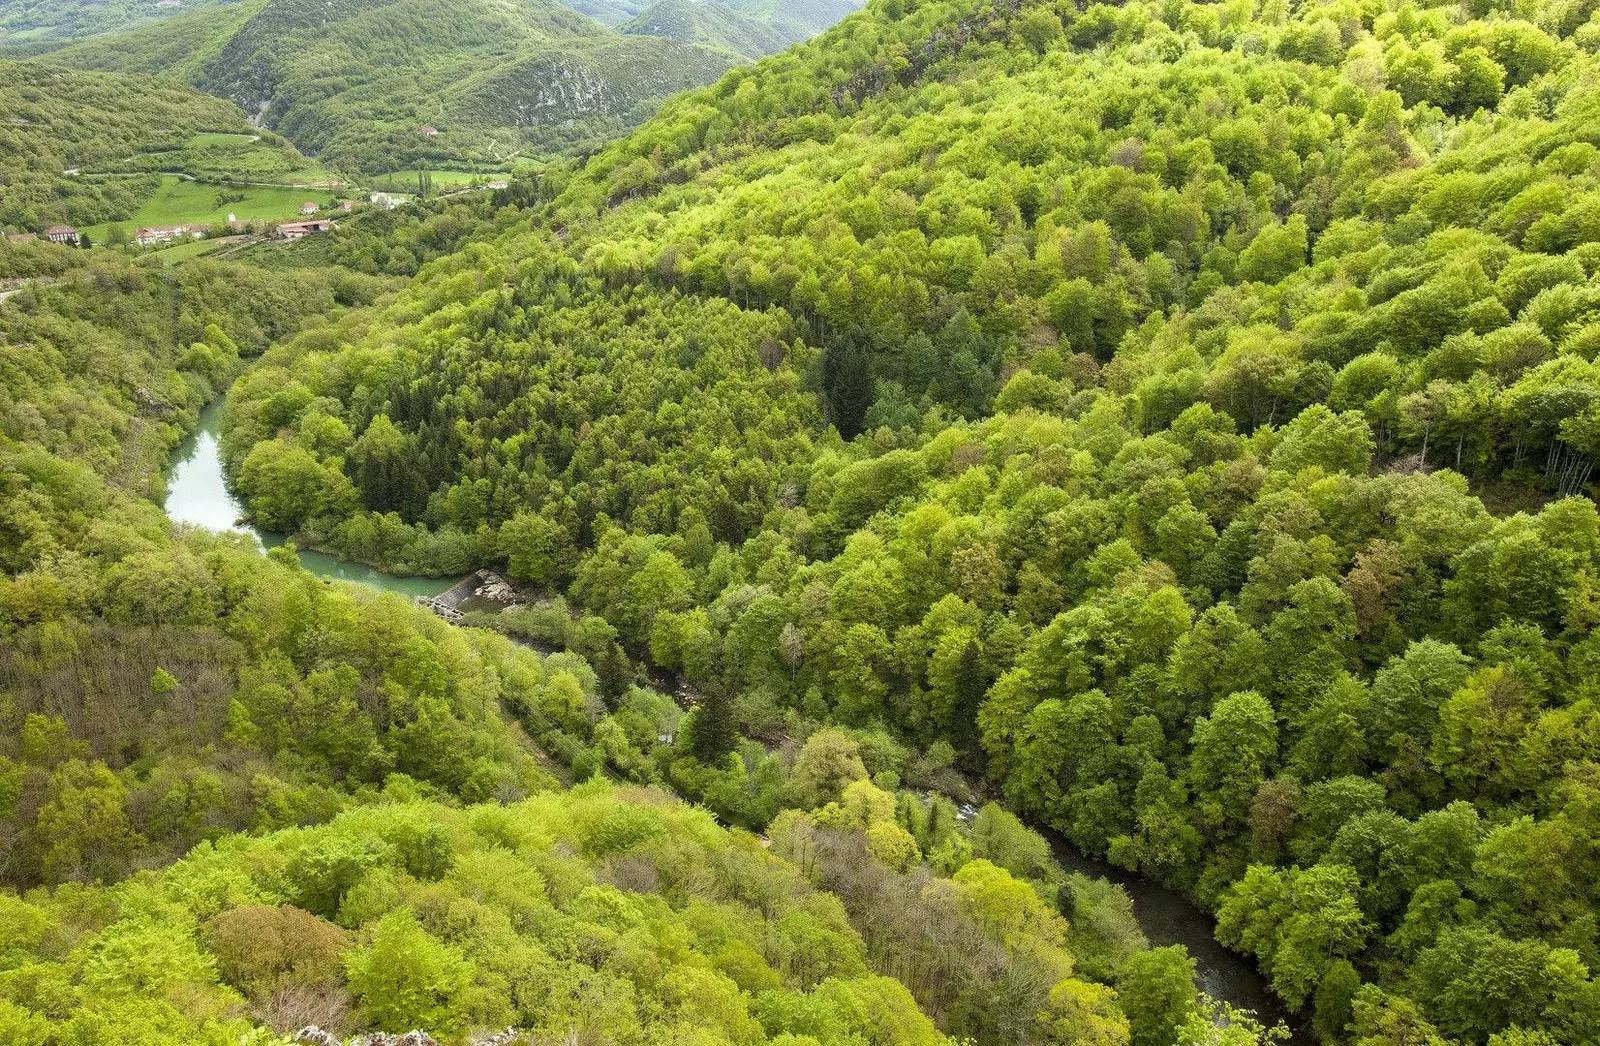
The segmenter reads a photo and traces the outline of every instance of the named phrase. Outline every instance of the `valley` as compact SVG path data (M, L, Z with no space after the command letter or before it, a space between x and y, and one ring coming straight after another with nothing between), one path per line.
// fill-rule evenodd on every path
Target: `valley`
M1263 978L1247 962L1219 947L1211 938L1209 918L1180 895L1139 881L1110 866L1082 856L1060 839L1051 839L1054 855L1068 871L1127 884L1132 896L1132 911L1142 932L1159 946L1182 945L1196 962L1195 981L1209 996L1258 1015L1271 1024L1285 1017ZM164 511L174 524L216 531L240 530L245 508L228 489L219 442L222 405L214 402L201 410L198 428L172 452ZM295 551L301 568L318 577L357 584L382 592L392 592L411 599L437 596L455 584L455 578L398 577L321 552L301 549ZM247 528L262 550L283 544L283 536ZM1286 1040L1294 1046L1313 1041L1303 1033Z
M705 1046L1600 1046L1600 111L1600 13L1587 3L881 1L840 5L244 0L168 14L31 5L41 55L0 63L0 224L0 285L0 1041L179 1043ZM483 570L509 583L435 615L428 601ZM132 235L197 222L216 237Z

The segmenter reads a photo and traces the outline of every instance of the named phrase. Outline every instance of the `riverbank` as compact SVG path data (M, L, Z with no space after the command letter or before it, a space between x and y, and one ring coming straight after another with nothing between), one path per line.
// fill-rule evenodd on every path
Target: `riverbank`
M1132 900L1136 919L1154 948L1182 944L1195 962L1197 987L1208 995L1237 1007L1253 1010L1262 1023L1270 1027L1280 1022L1291 1032L1285 1046L1316 1046L1316 1039L1305 1021L1291 1017L1252 961L1223 947L1214 937L1214 919L1188 897L1109 863L1080 853L1054 829L1027 822L1049 842L1055 859L1068 871L1105 879L1121 886Z
M202 409L195 431L177 446L170 457L164 510L174 522L201 527L209 530L250 534L262 550L287 544L289 537L245 524L246 510L228 486L220 448L221 420L223 401L220 397ZM433 598L453 587L459 579L398 576L321 551L296 549L301 566L317 576L356 583L414 598Z

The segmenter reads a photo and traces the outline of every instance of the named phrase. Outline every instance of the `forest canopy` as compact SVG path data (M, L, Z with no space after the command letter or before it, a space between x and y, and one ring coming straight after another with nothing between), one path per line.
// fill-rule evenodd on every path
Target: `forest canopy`
M803 46L684 96L592 159L498 193L495 235L429 267L392 303L272 350L230 396L227 445L242 489L281 525L365 561L445 574L490 561L613 627L621 648L729 701L717 707L756 737L832 724L886 732L919 752L943 741L956 762L1085 851L1190 893L1216 914L1219 940L1256 960L1279 996L1330 1042L1591 1043L1600 1024L1597 834L1600 525L1592 495L1600 422L1600 151L1595 140L1600 29L1590 5L908 3L889 0ZM324 410L344 423L338 440L318 442Z

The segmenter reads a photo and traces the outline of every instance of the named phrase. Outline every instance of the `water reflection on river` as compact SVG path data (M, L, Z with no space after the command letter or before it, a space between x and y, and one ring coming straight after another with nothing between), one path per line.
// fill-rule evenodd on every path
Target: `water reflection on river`
M1289 1046L1313 1046L1315 1040L1306 1027L1292 1022L1258 970L1245 958L1221 946L1214 938L1212 918L1177 891L1170 890L1109 864L1080 854L1058 835L1047 831L1056 858L1067 870L1107 879L1122 885L1133 901L1134 915L1153 947L1183 944L1196 964L1196 979L1202 992L1238 1007L1250 1009L1268 1026L1283 1020L1290 1030Z
M216 531L232 531L251 534L263 549L284 544L286 537L237 523L246 510L227 486L220 449L222 401L218 399L202 410L196 432L176 448L170 460L166 513L172 520ZM398 577L321 552L299 551L297 556L305 569L318 576L349 581L407 596L435 596L449 588L456 579L444 578Z

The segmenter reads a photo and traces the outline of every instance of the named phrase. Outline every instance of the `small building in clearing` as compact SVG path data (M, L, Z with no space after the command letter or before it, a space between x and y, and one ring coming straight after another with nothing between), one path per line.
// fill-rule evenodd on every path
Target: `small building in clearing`
M302 215L311 215L317 213L319 209L319 205L311 201L306 201L301 204L299 210Z
M335 227L333 222L328 219L316 219L302 222L287 222L277 225L272 232L276 237L287 240L296 240L310 234L325 232Z
M52 242L59 243L78 243L80 238L78 231L73 227L65 225L52 225L44 230L45 237Z
M166 243L185 236L200 236L202 231L186 224L158 227L143 227L136 230L133 239L138 246L147 246L159 243Z
M437 136L439 133L437 129L430 125L424 125L419 128L419 132L422 136L431 138Z

